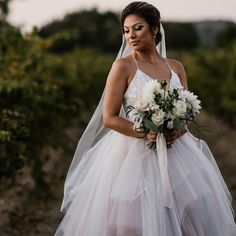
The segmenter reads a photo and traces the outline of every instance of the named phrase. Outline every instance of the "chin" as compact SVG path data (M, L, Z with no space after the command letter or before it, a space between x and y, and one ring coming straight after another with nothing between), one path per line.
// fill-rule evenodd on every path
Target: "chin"
M142 52L147 51L147 48L145 47L132 47L133 50L136 51Z
M132 49L136 51L143 51L144 49L141 45L137 45L135 46L131 46Z

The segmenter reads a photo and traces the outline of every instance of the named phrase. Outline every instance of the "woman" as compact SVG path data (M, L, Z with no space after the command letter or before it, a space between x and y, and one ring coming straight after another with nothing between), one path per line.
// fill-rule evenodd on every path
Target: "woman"
M169 202L165 199L165 190L161 174L163 170L158 161L160 157L155 150L149 149L146 144L157 139L157 134L153 132L145 133L136 132L133 128L132 117L124 118L125 107L132 105L137 101L138 94L146 82L155 79L159 81L166 80L170 86L174 88L182 86L187 90L187 81L184 69L180 62L163 58L156 48L159 43L163 43L160 22L160 12L153 6L144 2L133 2L122 11L121 22L125 39L132 51L129 55L119 59L114 62L107 80L104 99L104 105L100 104L77 148L75 155L66 180L64 200L62 206L62 210L66 210L66 214L55 235L60 236L178 236L186 235L191 236L229 236L236 235L236 231L231 204L231 197L212 155L206 144L202 141L198 141L186 130L166 137L167 143L172 144L172 148L168 149L168 178L170 182L169 192L173 201ZM103 106L103 121L105 128L99 123L99 111Z

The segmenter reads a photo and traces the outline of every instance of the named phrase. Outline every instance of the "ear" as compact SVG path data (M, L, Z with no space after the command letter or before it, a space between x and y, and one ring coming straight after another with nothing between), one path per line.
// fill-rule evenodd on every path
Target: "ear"
M157 26L153 26L152 29L154 35L155 35L159 32L160 28Z

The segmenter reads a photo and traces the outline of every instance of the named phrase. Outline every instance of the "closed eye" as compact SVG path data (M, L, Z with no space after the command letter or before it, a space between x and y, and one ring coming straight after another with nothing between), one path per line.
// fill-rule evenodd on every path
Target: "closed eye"
M133 27L134 30L136 31L140 31L144 26L145 25L135 24ZM124 29L124 33L128 33L131 31L127 29L129 27L125 27Z
M135 30L141 30L143 27L143 25L138 25L140 26L135 26Z

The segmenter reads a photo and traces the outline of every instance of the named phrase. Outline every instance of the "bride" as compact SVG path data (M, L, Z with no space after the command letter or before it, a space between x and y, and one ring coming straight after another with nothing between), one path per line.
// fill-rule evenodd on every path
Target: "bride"
M122 11L121 18L124 40L116 61L113 64L108 76L104 94L93 116L78 145L66 179L64 197L61 210L66 213L54 236L231 236L236 235L236 230L230 194L214 159L206 143L193 137L186 129L166 137L166 142L173 145L167 152L168 166L163 166L160 161L163 156L157 151L163 147L157 146L157 150L152 150L147 147L148 142L157 140L158 133L152 132L146 133L133 130L133 116L126 117L127 105L134 105L144 84L152 80L166 80L171 88L183 87L188 90L187 81L184 68L180 62L165 58L165 45L164 32L160 23L160 13L154 6L145 2L132 2Z

